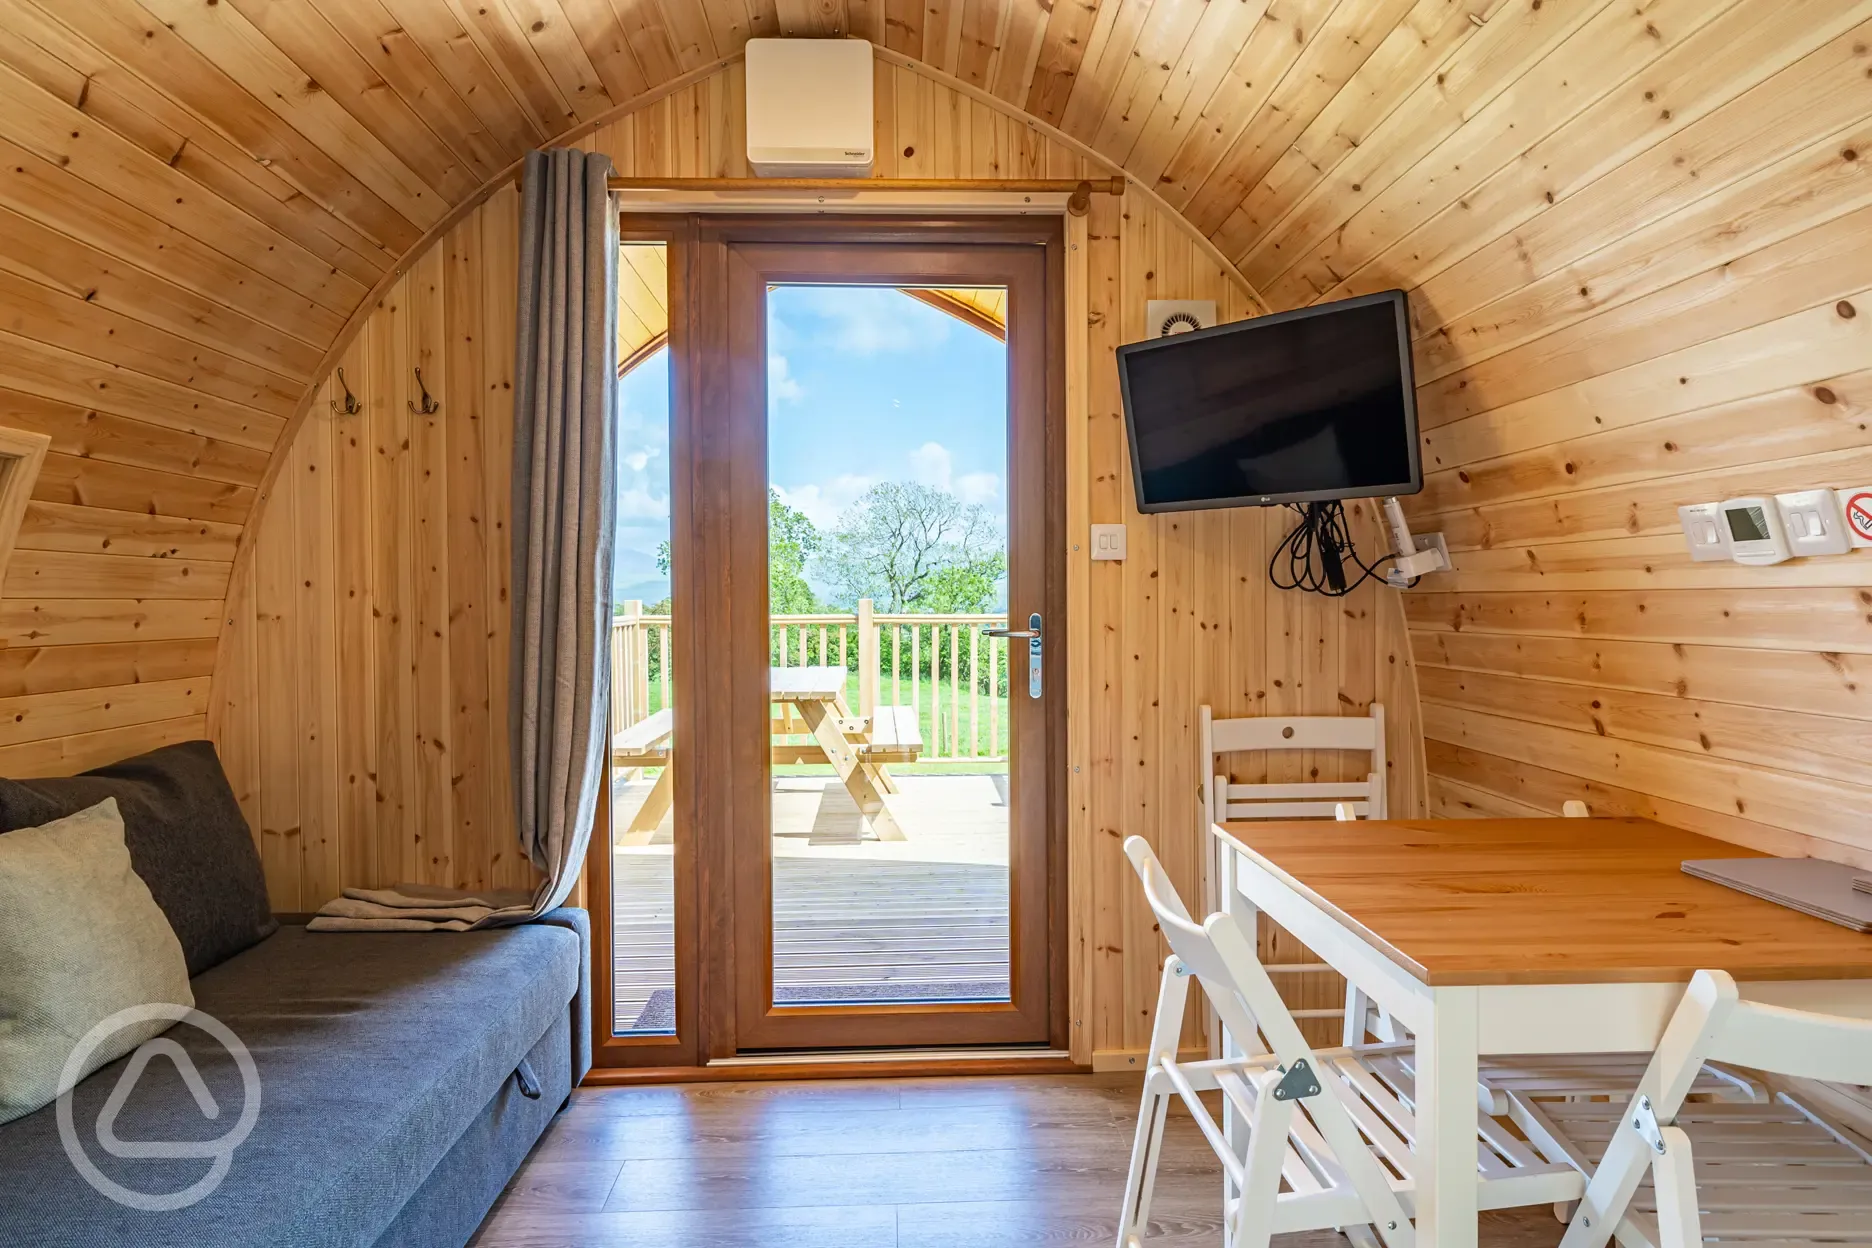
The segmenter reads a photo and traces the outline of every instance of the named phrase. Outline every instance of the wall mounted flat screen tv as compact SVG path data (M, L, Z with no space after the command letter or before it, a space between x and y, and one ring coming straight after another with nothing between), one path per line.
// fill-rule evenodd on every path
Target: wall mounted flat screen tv
M1406 294L1393 290L1123 346L1118 351L1121 390L1140 511L1148 512L1412 494L1422 489Z

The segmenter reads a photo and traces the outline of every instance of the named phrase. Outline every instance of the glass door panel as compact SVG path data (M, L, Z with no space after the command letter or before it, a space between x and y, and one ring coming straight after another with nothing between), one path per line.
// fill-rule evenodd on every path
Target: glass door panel
M625 242L620 253L618 425L616 438L618 491L614 565L615 601L611 637L613 758L610 842L612 1036L648 1040L674 1038L677 1028L675 837L672 797L673 732L671 482L671 354L669 350L668 247L663 242Z
M772 998L773 1006L1010 1002L1009 752L1006 641L983 631L1007 629L1008 374L1005 287L953 288L779 283L767 290L769 659L772 670Z
M759 450L751 472L732 471L727 613L718 624L731 749L734 1029L738 1051L1056 1042L1058 868L1049 764L1063 738L1063 704L1029 679L1028 619L1048 614L1062 589L1048 409L1059 391L1048 282L1059 260L1046 224L1010 223L1022 244L729 240L724 251L723 444Z

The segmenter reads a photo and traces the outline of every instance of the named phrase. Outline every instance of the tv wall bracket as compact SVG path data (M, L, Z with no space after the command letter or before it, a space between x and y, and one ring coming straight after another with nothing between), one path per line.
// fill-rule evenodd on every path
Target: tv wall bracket
M1451 570L1452 566L1444 535L1440 532L1413 537L1396 496L1383 499L1383 511L1392 533L1396 553L1392 566L1386 573L1386 583L1402 589L1419 577L1434 572Z

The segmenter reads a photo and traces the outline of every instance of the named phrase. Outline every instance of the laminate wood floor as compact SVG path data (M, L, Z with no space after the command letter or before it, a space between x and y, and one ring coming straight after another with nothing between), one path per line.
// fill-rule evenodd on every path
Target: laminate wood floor
M474 1248L1055 1248L1113 1242L1140 1082L1127 1075L704 1084L580 1090L537 1146L473 1240ZM1218 1248L1221 1169L1180 1107L1173 1119L1153 1202L1153 1248ZM1483 1244L1503 1248L1552 1248L1563 1229L1543 1207L1484 1216ZM1278 1237L1279 1248L1347 1248L1336 1232Z

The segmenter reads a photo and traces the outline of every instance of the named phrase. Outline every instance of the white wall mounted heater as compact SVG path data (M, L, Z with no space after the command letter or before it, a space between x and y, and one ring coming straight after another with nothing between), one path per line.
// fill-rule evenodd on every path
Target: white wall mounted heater
M747 157L759 177L868 177L873 167L874 78L872 45L868 41L849 39L751 39L746 45Z

